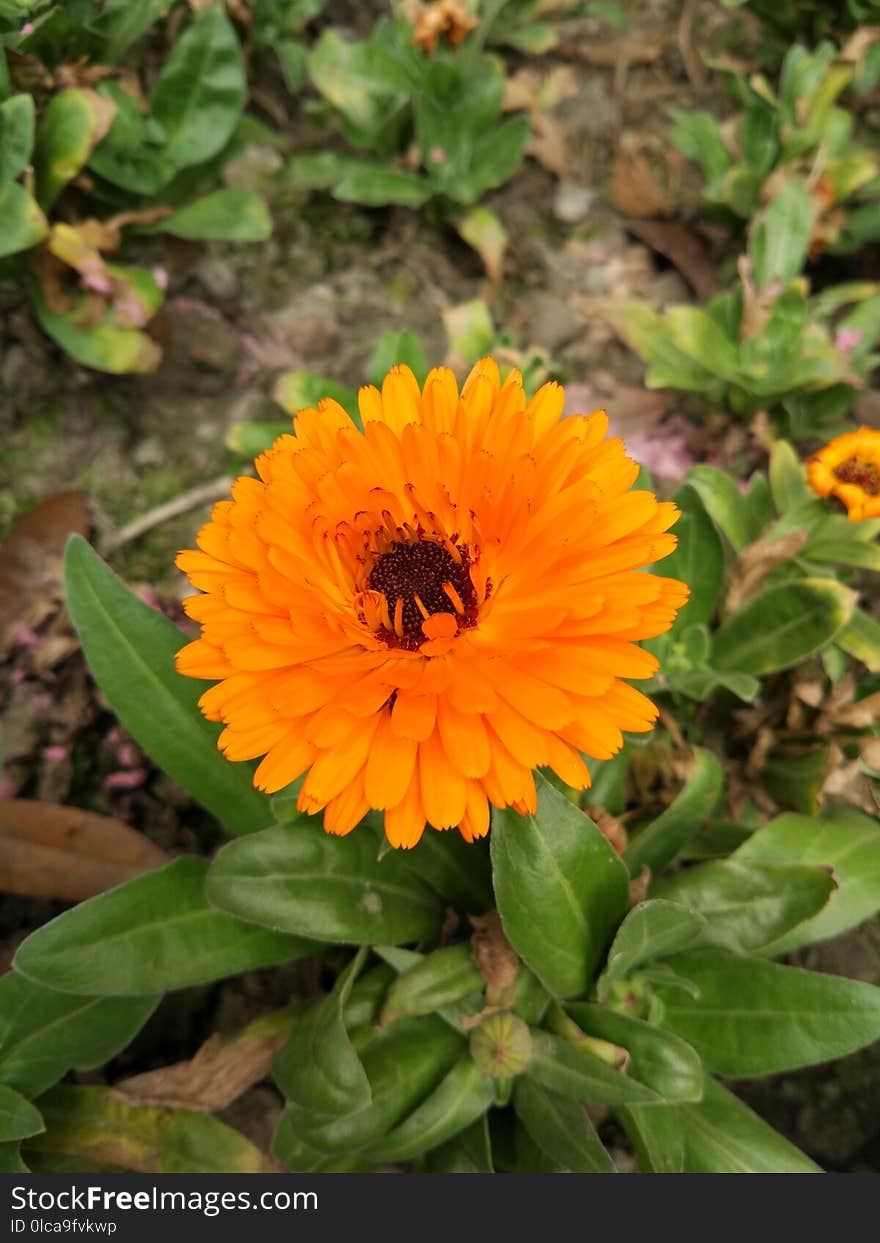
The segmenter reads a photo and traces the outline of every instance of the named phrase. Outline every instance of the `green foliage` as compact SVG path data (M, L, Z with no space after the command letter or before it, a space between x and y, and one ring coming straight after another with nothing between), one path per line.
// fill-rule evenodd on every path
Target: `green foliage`
M812 51L796 42L783 59L776 91L761 73L747 79L736 73L730 73L731 91L743 111L722 127L712 114L700 111L679 111L675 117L671 136L682 153L698 162L705 179L704 198L708 206L728 218L749 221L762 204L787 191L792 183L807 190L814 214L807 229L812 254L830 246L850 250L878 236L877 199L880 194L880 168L874 144L861 142L854 135L854 115L837 102L847 88L865 73L866 65L840 53L833 43L823 42ZM875 52L860 53L876 60Z
M815 210L802 183L791 179L753 223L746 256L740 262L738 284L713 299L706 308L678 305L658 314L642 303L629 303L622 312L624 326L636 350L648 364L646 381L650 387L672 387L697 394L706 401L743 417L765 409L797 439L815 435L850 408L860 386L876 364L875 348L880 337L880 289L871 283L851 284L811 297L806 280L799 275L810 245Z
M472 205L488 190L502 184L516 171L524 156L530 126L523 115L502 119L504 70L498 58L481 51L481 37L472 34L456 51L440 45L430 55L413 46L413 29L401 18L378 23L368 39L354 42L331 28L324 31L306 59L311 83L334 111L349 145L369 153L366 157L321 152L320 181L338 199L374 206L397 204L417 208L433 197L451 205ZM293 159L290 171L294 180L314 185L315 157L308 155ZM403 158L413 143L418 151L418 169L403 165Z
M0 103L0 210L7 225L0 246L0 256L30 253L30 291L37 322L59 346L84 366L111 373L152 371L159 364L161 349L144 330L163 299L163 289L146 270L112 265L105 257L123 243L122 229L165 231L191 240L264 241L272 228L266 204L255 191L238 187L214 189L224 162L239 148L246 92L244 62L239 37L220 4L196 14L174 43L151 92L145 115L133 77L123 82L107 69L95 86L65 87L44 101L42 89L32 95L33 77L22 77L22 90ZM79 60L111 67L175 6L176 0L150 0L133 6L126 0L86 0L75 6L47 4L31 15L33 30L23 38L0 31L0 47L15 40L50 81L53 68Z

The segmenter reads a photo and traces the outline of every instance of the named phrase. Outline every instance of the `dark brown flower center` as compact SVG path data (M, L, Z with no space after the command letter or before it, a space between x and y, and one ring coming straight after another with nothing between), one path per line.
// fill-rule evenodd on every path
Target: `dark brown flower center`
M424 640L422 624L429 616L442 612L455 614L460 629L474 626L479 603L469 573L470 561L467 551L453 544L456 555L445 545L429 540L419 540L411 543L395 542L378 558L369 575L367 582L370 589L385 594L391 626L380 631L380 637L393 646L415 651Z
M843 462L832 470L834 475L841 482L858 486L867 494L871 496L880 496L880 471L875 464L853 457Z

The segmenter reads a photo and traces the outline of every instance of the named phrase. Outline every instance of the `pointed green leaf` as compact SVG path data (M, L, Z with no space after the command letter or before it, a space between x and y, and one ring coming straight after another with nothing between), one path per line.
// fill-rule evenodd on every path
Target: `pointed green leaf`
M752 531L746 500L734 481L728 474L712 466L701 464L692 468L687 474L686 483L698 493L707 512L736 552L740 552L756 533Z
M316 823L275 827L228 844L220 851L208 874L207 899L220 910L263 926L323 941L391 945L422 940L436 935L443 917L443 905L408 871L396 852L389 852L379 861L376 840L365 830L341 838L324 833Z
M868 984L783 966L753 957L738 956L721 949L688 950L670 961L675 970L698 987L699 997L661 985L656 989L666 1007L662 1024L677 1033L700 1053L708 1069L732 1077L748 1077L772 1074L842 1057L880 1038L880 989Z
M47 236L49 229L45 216L31 195L19 184L12 182L0 185L0 219L3 223L0 233L0 257L28 250Z
M10 1087L0 1084L0 1144L11 1143L37 1134L44 1129L44 1122L38 1110L24 1097Z
M569 1015L585 1033L626 1049L631 1057L628 1073L633 1079L653 1089L667 1102L676 1103L700 1100L703 1088L703 1069L699 1056L691 1046L678 1037L636 1017L593 1004L577 1003L567 1007Z
M78 996L47 989L10 971L0 979L0 1082L30 1097L38 1096L73 1068L84 1070L103 1064L128 1044L151 1015L159 1000L154 996L127 998L101 998Z
M685 1140L685 1170L690 1173L821 1173L821 1169L803 1153L769 1126L732 1093L707 1076L702 1102L678 1108Z
M762 951L821 912L834 897L837 886L829 868L787 862L763 862L748 856L748 850L735 859L710 861L679 872L656 888L657 896L666 898L703 916L707 922L706 940L741 953Z
M537 774L538 804L535 815L520 816L511 808L494 813L490 845L497 905L509 942L550 992L565 998L586 993L611 934L626 909L628 883L625 867L594 823L549 783L541 774Z
M462 1036L438 1018L423 1017L415 1019L401 1019L370 1041L362 1051L361 1059L371 1087L372 1101L366 1108L336 1118L300 1110L291 1111L290 1127L299 1140L322 1152L352 1154L385 1137L430 1097L461 1058L466 1047Z
M364 956L363 949L338 977L331 994L309 1006L299 1018L290 1037L275 1059L273 1074L282 1091L296 1105L328 1115L344 1115L367 1107L371 1101L371 1088L364 1069L347 1033L343 1013Z
M812 918L794 928L766 949L774 955L790 952L802 946L830 938L857 926L880 910L880 822L851 808L830 808L820 817L814 818L793 814L783 814L756 832L737 851L732 861L743 860L782 864L793 863L810 864L831 870L838 888L830 903Z
M449 1140L484 1115L493 1103L495 1090L493 1080L479 1069L469 1056L465 1056L452 1068L434 1091L396 1128L369 1148L369 1153L377 1162L397 1162L411 1160Z
M316 947L301 940L258 928L211 909L203 896L207 861L193 857L182 857L161 869L146 874L77 905L35 931L19 947L14 962L17 971L36 982L61 991L88 995L117 996L139 995L187 987L253 969L290 961L315 952Z
M640 1173L680 1174L684 1172L685 1146L680 1106L637 1105L617 1108L614 1112L634 1146Z
M526 1077L562 1095L579 1101L615 1105L658 1103L662 1098L651 1089L619 1072L591 1053L549 1033L533 1032L532 1058L525 1073Z
M514 1090L514 1108L518 1117L536 1144L555 1162L574 1173L616 1173L615 1168L582 1104L548 1089L533 1080L519 1077Z
M251 780L253 765L229 763L216 748L220 727L204 720L197 705L204 686L198 680L182 677L174 668L174 656L185 641L175 625L135 597L80 536L71 538L65 557L67 603L92 673L125 728L158 765L217 816L221 822L236 832L249 832L265 826L273 820L267 798L254 789Z
M13 182L30 163L34 142L34 101L30 94L23 93L14 95L0 103L0 186ZM0 208L0 217L4 222L4 233L6 226L6 213Z
M847 624L838 632L835 638L837 645L850 655L861 661L873 673L880 673L880 621L864 612L861 608L855 608Z
M264 199L258 194L242 187L228 187L216 191L180 209L158 223L158 230L188 240L262 242L271 236L272 222Z
M609 951L605 970L599 980L599 996L604 996L612 982L626 978L646 963L672 955L698 942L705 934L706 922L701 915L675 903L659 899L651 899L635 906L627 915L619 927Z
M183 35L176 40L150 98L152 118L164 130L165 140L161 154L164 181L169 181L180 169L204 162L221 150L233 133L245 103L246 83L241 49L234 30L221 6L212 6L200 15Z
M753 226L748 248L757 287L759 292L772 282L779 282L784 286L800 275L807 257L816 209L804 182L793 176L784 183L769 205L757 219Z
M725 564L724 549L714 524L706 511L698 493L691 486L685 486L676 493L675 500L681 511L681 516L675 524L675 534L678 540L677 548L662 561L658 571L665 577L678 578L690 587L690 597L676 618L671 633L678 634L686 627L708 623L713 615L722 586Z

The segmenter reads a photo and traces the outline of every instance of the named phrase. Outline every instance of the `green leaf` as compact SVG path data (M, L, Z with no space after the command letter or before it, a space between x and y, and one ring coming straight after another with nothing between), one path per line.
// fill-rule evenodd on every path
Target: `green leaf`
M574 1173L616 1173L614 1164L601 1142L582 1104L546 1088L534 1081L520 1076L514 1090L514 1108L518 1117L536 1144L555 1162Z
M572 1019L586 1033L626 1049L632 1058L627 1072L636 1080L655 1091L666 1101L673 1104L700 1100L703 1089L703 1067L699 1056L691 1046L675 1035L640 1019L598 1005L579 1003L566 1008Z
M67 603L92 673L126 730L156 763L235 832L249 832L267 825L272 818L267 798L254 789L251 782L252 766L227 762L215 745L221 728L204 720L197 706L202 689L198 681L177 674L173 658L184 642L179 630L164 617L137 599L80 537L73 537L68 545L65 560Z
M41 1098L40 1105L46 1121L46 1131L26 1145L29 1158L38 1158L40 1170L69 1169L72 1158L76 1172L111 1169L157 1174L203 1173L250 1174L271 1172L271 1163L248 1139L210 1114L181 1109L131 1104L114 1096L110 1088L94 1086L60 1085Z
M84 1070L103 1064L128 1044L151 1015L158 1002L158 997L110 998L75 996L46 989L9 971L0 980L0 1082L31 1098L39 1095L73 1068Z
M113 122L104 138L96 145L89 158L89 168L107 181L133 194L151 197L158 194L168 175L168 170L163 174L161 151L164 133L150 118L144 117L135 98L112 79L101 81L98 87L99 95L116 107Z
M408 1161L442 1144L468 1127L484 1114L493 1103L495 1091L493 1079L480 1070L469 1056L465 1056L452 1068L434 1091L397 1127L367 1150L376 1162L395 1162Z
M473 958L470 944L465 941L433 951L413 967L403 971L389 990L380 1021L385 1024L401 1016L432 1013L464 1000L473 993L482 991L485 981Z
M48 210L64 187L85 165L93 149L107 131L115 111L114 102L90 90L73 88L64 90L53 96L37 127L34 160L36 179L36 198L42 208Z
M28 1100L10 1087L0 1084L0 1144L9 1143L33 1136L44 1130L44 1123L40 1114Z
M657 894L702 915L707 921L706 937L713 943L741 953L762 951L823 910L835 893L836 885L830 872L821 867L787 862L760 862L740 854L736 859L710 861L680 872L657 887Z
M778 281L784 286L800 275L807 257L815 214L815 208L803 180L793 177L786 181L753 226L748 249L758 290L763 290L770 282Z
M723 772L719 760L706 748L696 747L693 752L691 771L683 788L670 806L635 836L623 853L623 859L631 876L637 877L646 866L655 875L675 857L685 844L697 835L716 804L723 784Z
M366 951L359 951L347 968L338 976L332 992L327 997L312 1003L299 1018L289 1039L275 1059L272 1073L285 1096L301 1107L329 1115L344 1115L368 1107L372 1098L371 1088L364 1069L347 1033L343 1012Z
M814 942L830 938L857 926L880 910L880 822L851 808L831 808L821 817L815 819L790 813L781 815L751 836L736 852L734 859L781 864L807 864L830 869L837 884L837 890L827 907L783 936L767 950L775 955L785 953Z
M379 387L392 366L404 363L411 368L419 384L423 386L428 370L428 364L420 340L409 330L400 331L389 329L382 333L370 359L367 370L368 379L371 384Z
M120 327L116 322L112 308L108 309L103 320L93 325L88 318L88 300L84 293L79 296L73 310L66 312L56 312L51 310L38 285L31 281L30 294L37 320L48 336L75 360L90 368L111 374L146 373L155 370L161 358L161 350L147 334L139 329Z
M139 39L151 26L168 12L175 0L141 0L135 5L129 0L104 0L100 13L91 24L92 31L106 42L101 57L102 62L112 65L117 64L129 47Z
M426 1154L419 1172L434 1173L494 1173L490 1133L488 1123L489 1114L485 1114L472 1125L451 1140Z
M752 537L746 499L730 476L714 467L702 464L694 467L687 474L686 483L697 492L707 512L736 552L741 552Z
M13 1174L30 1173L29 1167L23 1161L20 1154L20 1142L0 1143L0 1173L7 1174ZM0 59L0 69L2 69L2 59ZM0 72L0 80L2 80L2 72Z
M688 601L678 615L670 633L679 634L685 627L710 623L722 588L725 564L724 549L714 524L708 515L698 493L691 486L685 486L676 493L675 500L681 511L681 516L675 524L675 532L678 542L677 548L662 561L661 571L664 577L676 578L686 583L691 591Z
M159 222L158 229L182 239L249 242L263 242L272 234L272 222L265 201L259 194L241 187L231 187L218 190L177 211Z
M605 970L600 978L598 989L600 998L605 995L611 983L625 978L647 963L667 957L695 944L705 935L706 923L702 916L673 902L652 898L633 907L621 924L611 945Z
M612 931L627 907L627 872L608 842L588 817L572 804L541 775L537 774L538 803L536 815L520 816L510 808L494 813L490 846L497 906L509 942L550 992L562 997L578 996L586 992Z
M585 1102L623 1105L659 1102L661 1098L649 1088L625 1076L591 1053L549 1033L533 1032L533 1047L532 1058L525 1074L526 1078L566 1097Z
M697 999L679 990L659 985L656 991L666 1006L663 1024L697 1049L709 1069L731 1077L749 1077L778 1073L842 1057L880 1038L880 989L864 983L806 971L712 948L685 952L670 961L675 970L699 988Z
M707 1076L702 1102L681 1107L677 1110L685 1139L685 1170L690 1173L818 1173L823 1171L803 1153L769 1126L738 1098Z
M366 206L382 206L397 204L415 209L421 207L433 194L434 190L429 180L418 174L394 168L374 161L346 161L344 172L332 187L332 196L341 201L357 203Z
M214 6L201 14L174 44L150 98L152 118L164 131L165 139L161 155L164 181L169 181L180 169L204 162L219 152L232 135L244 107L246 84L242 55L236 35L221 6Z
M290 1126L297 1138L321 1152L353 1154L387 1135L432 1095L460 1059L466 1047L462 1036L437 1017L423 1017L415 1019L402 1019L371 1040L362 1051L362 1062L370 1084L372 1100L369 1106L354 1113L335 1118L300 1110L292 1111Z
M716 118L709 112L692 109L681 109L674 112L674 124L670 133L672 140L682 153L699 164L707 181L712 182L723 177L731 164L731 158L727 150Z
M807 482L805 469L791 444L786 441L778 440L773 445L770 453L769 478L773 501L777 511L781 515L794 510L815 498Z
M253 459L269 449L280 436L291 433L290 421L277 421L245 420L232 425L226 435L225 443L231 451L246 459Z
M331 398L339 402L360 426L357 403L357 394L351 389L323 376L308 371L290 371L282 374L276 382L273 392L273 398L287 412L293 415L303 408L314 407L324 398Z
M349 1173L372 1172L373 1164L356 1154L327 1154L302 1141L296 1133L293 1120L297 1114L303 1112L290 1104L282 1114L274 1135L271 1148L272 1155L289 1170L296 1173Z
M229 917L207 906L204 891L207 861L193 857L181 857L163 868L153 871L79 904L33 932L20 946L13 961L16 969L30 979L60 991L99 996L138 995L188 987L254 969L294 960L316 951L316 947L297 938L272 933Z
M623 1126L635 1150L640 1172L645 1173L676 1174L684 1173L685 1145L680 1107L673 1106L639 1105L618 1108L613 1112Z
M45 216L31 195L19 184L12 182L0 185L0 220L4 221L0 235L0 258L29 249L46 237L49 229Z
M791 667L828 644L851 618L857 598L855 593L833 579L803 579L787 582L767 589L722 625L713 638L712 664L719 669L762 675Z
M30 164L34 141L34 101L30 94L21 93L12 96L0 103L0 186L15 180ZM0 209L0 217L4 222L4 233L7 219L5 210Z
M323 941L390 945L417 941L437 935L444 907L406 868L395 851L378 860L376 839L363 830L342 838L325 834L316 823L276 827L228 844L219 853L208 873L207 893L210 903L229 914L270 928Z

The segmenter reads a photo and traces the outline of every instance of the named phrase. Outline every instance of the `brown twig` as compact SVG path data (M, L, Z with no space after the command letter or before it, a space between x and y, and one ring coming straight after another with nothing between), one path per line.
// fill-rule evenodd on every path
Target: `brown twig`
M106 555L115 552L128 543L138 538L166 521L179 516L201 505L222 499L229 494L234 477L225 475L206 483L198 485L147 512L123 527L104 541L103 551Z

